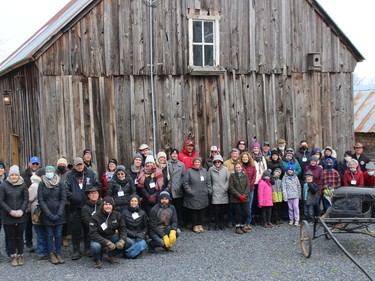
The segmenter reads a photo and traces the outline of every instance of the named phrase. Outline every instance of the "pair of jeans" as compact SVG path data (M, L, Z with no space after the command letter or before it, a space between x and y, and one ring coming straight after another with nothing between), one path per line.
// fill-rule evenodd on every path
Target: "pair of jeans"
M90 246L90 250L94 261L98 261L102 260L103 256L103 251L104 245L103 247L100 243L93 240L91 240ZM116 244L120 239L120 238L117 233L109 239L112 243ZM114 256L118 251L119 250L115 249L111 251L110 252L108 248L108 252L105 254L111 255L109 256Z
M131 241L131 244L127 242L126 245L126 246L123 251L123 257L132 258L134 258L138 256L141 252L147 248L147 244L145 240L143 239L132 239L128 238L126 239Z
M244 225L248 218L248 202L244 202L240 203L232 203L232 204L234 211L234 222L236 226L236 227Z
M37 237L36 255L39 257L42 257L48 254L47 245L47 235L44 226L40 225L34 224L34 229L36 233Z
M251 224L252 220L252 209L254 194L254 190L251 190L249 193L248 211L248 217L246 222L247 224Z
M54 253L57 255L61 256L62 252L62 234L63 224L59 224L61 225L51 225L45 226L45 228L47 239L47 247L48 253Z

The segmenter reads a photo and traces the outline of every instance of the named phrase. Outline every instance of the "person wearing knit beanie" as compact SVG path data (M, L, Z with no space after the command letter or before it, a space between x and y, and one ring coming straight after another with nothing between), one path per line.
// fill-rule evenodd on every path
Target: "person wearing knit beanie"
M68 163L66 158L64 157L62 157L57 160L57 165L56 165L57 167L61 165L64 165L66 168L68 165Z
M14 166L11 166L9 170L9 174L10 176L15 174L16 175L20 176L20 171L18 166L16 165L12 165Z

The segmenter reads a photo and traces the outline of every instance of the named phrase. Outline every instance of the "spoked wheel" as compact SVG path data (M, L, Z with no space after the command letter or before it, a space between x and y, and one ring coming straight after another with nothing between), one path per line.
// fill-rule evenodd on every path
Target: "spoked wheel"
M302 254L307 258L308 258L311 256L312 246L312 236L311 229L307 221L305 220L303 220L300 227L300 242Z

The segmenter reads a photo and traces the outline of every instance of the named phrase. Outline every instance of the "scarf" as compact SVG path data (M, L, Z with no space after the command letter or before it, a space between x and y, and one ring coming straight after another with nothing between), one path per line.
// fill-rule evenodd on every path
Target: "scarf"
M60 180L60 178L56 173L52 179L48 179L45 177L43 177L43 181L45 184L47 188L52 189L50 188L55 188L58 184Z
M153 166L150 170L145 167L141 170L139 175L138 178L138 183L137 187L140 188L144 188L145 181L146 177L151 177L151 179L155 178L156 182L155 190L157 191L161 191L163 188L164 181L163 174L162 170L154 165Z
M105 178L108 183L112 178L115 172L116 171L112 171L112 172L107 170L105 173Z

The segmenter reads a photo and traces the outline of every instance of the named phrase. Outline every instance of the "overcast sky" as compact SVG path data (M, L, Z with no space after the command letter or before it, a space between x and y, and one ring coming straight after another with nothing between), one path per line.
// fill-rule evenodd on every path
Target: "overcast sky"
M375 83L375 38L373 29L374 25L373 21L375 8L375 0L317 0L321 5L366 59L363 63L358 63L355 72L361 79L365 79L367 83ZM70 0L0 0L1 13L0 20L0 62L4 59L25 41L65 5Z

